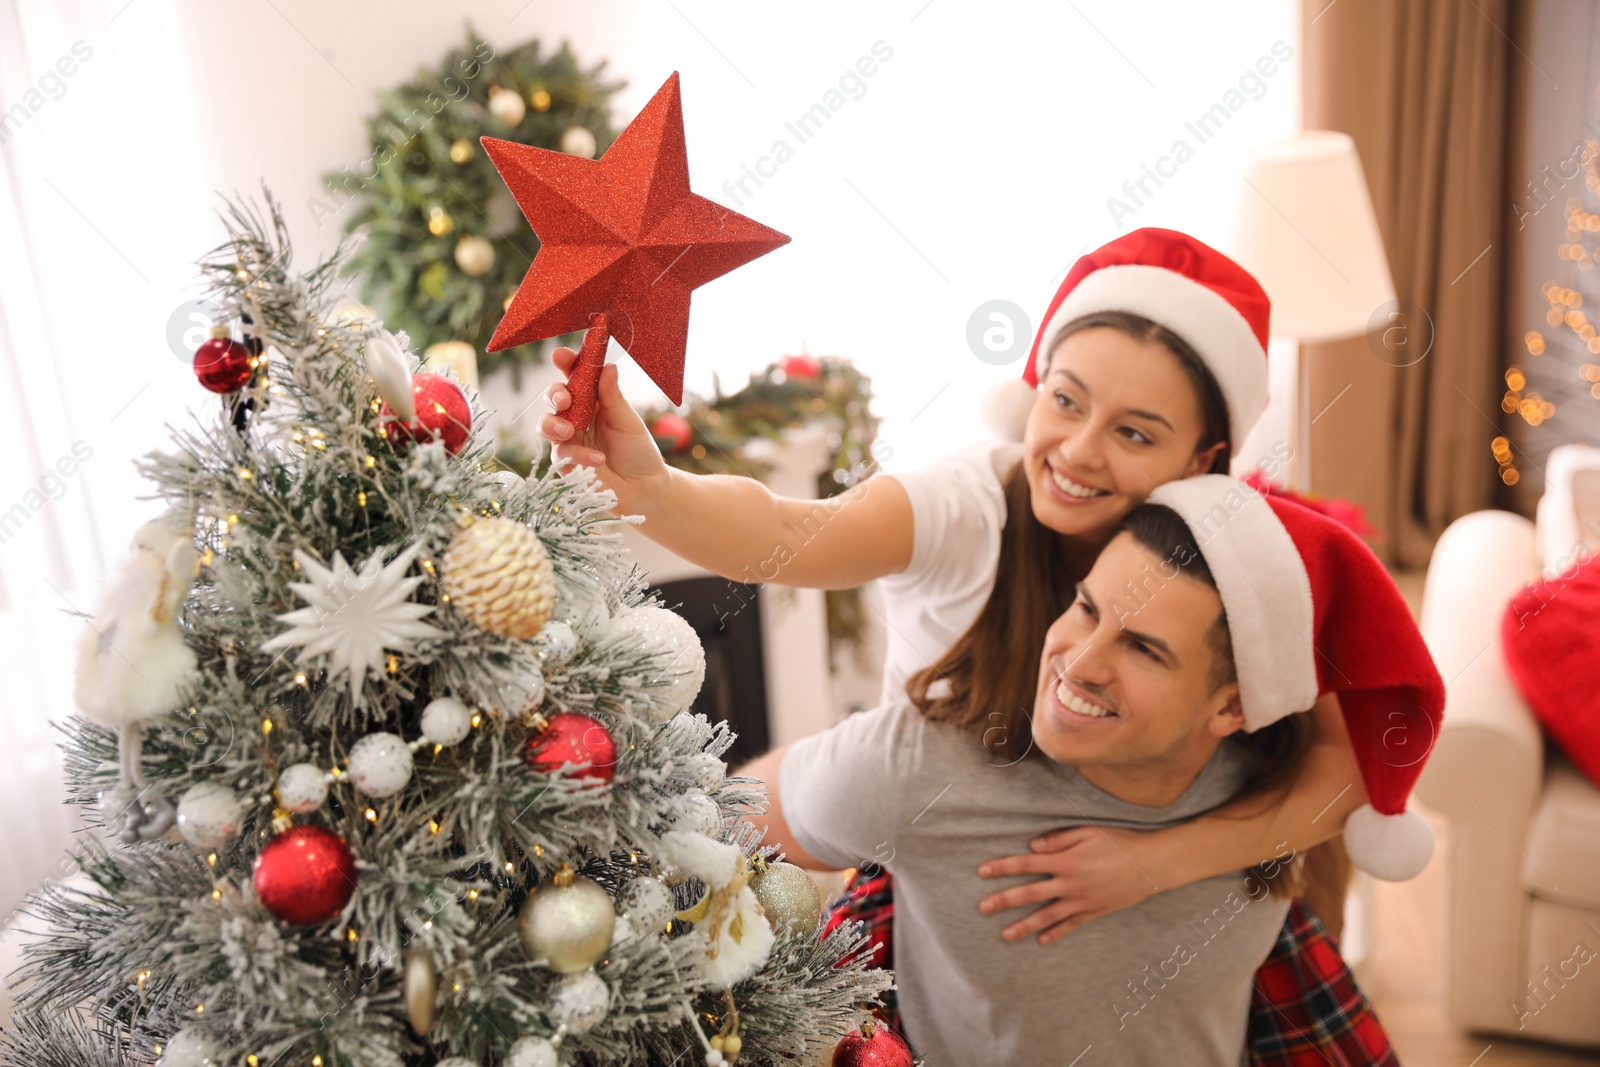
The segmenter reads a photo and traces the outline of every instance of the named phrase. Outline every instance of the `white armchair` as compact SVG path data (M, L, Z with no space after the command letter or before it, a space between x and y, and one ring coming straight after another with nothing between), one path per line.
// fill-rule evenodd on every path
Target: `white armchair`
M1416 791L1422 802L1449 822L1445 876L1444 1005L1449 1019L1468 1029L1600 1047L1600 791L1545 742L1538 724L1508 676L1500 647L1500 623L1512 594L1542 574L1534 524L1510 512L1484 511L1464 516L1449 527L1434 550L1423 595L1421 628L1448 687L1443 731Z

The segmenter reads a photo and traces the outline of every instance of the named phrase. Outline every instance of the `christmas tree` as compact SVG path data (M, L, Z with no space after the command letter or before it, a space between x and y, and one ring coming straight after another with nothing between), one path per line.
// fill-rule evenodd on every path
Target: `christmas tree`
M97 830L79 848L84 883L46 887L26 906L51 924L18 976L18 1016L0 1040L0 1060L34 1067L228 1064L333 1066L774 1063L812 1056L852 1028L889 978L838 964L863 946L858 928L819 937L816 887L738 818L765 802L760 783L724 776L728 727L684 712L703 680L704 657L692 629L654 600L623 553L613 499L584 468L524 478L498 467L471 430L483 413L455 378L419 372L405 336L336 312L334 285L345 251L296 276L281 214L269 195L264 206L231 203L223 215L231 238L202 262L215 304L233 317L197 354L196 374L223 398L221 414L140 461L169 510L137 533L133 551L84 634L75 693L82 717L63 728L70 796Z

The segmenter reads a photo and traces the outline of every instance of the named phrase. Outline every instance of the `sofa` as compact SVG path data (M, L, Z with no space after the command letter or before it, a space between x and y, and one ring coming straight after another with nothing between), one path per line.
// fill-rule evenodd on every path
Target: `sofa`
M1428 570L1421 608L1421 628L1448 687L1445 720L1415 795L1447 823L1444 863L1444 1001L1447 1018L1466 1029L1600 1048L1600 791L1546 741L1535 718L1509 678L1499 642L1502 618L1512 595L1544 572L1539 533L1529 520L1508 512L1484 511L1463 516L1449 527L1436 547Z

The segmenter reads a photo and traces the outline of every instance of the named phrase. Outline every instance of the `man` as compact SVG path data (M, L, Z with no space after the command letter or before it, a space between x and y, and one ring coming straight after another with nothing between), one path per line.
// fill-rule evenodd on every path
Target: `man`
M969 715L951 723L906 699L851 717L834 729L762 758L745 771L770 783L769 838L803 866L835 869L881 862L895 870L897 980L906 1034L931 1066L1185 1063L1235 1065L1242 1061L1252 976L1273 944L1289 902L1272 894L1271 871L1236 872L1165 891L1085 925L1051 946L1000 937L1007 920L976 906L995 887L977 871L996 855L1027 852L1030 839L1070 824L1155 829L1195 817L1288 767L1256 758L1267 729L1294 732L1319 691L1318 657L1347 648L1349 631L1388 635L1405 677L1363 655L1333 664L1355 707L1404 696L1435 724L1443 690L1397 593L1339 600L1340 612L1321 612L1323 560L1338 557L1343 579L1359 585L1375 572L1328 522L1290 504L1268 504L1235 481L1214 475L1135 510L1080 585L1077 600L1047 633L1031 715L1018 719L996 708L992 727ZM1394 826L1406 822L1403 798L1421 763L1406 769L1398 807L1391 801L1396 768L1361 750L1369 731L1352 729L1364 777ZM1251 673L1240 678L1232 643L1243 632L1272 651L1299 622L1305 653L1279 657L1289 678L1263 677L1271 664L1253 647L1243 658ZM1031 749L1023 759L996 759L985 732L1031 729ZM1249 497L1236 507L1217 504L1237 487ZM1300 554L1305 541L1318 542L1310 564Z

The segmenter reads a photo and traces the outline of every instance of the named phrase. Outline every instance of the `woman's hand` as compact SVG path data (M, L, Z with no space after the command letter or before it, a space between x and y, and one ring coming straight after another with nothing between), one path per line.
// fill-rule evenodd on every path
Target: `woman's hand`
M1143 860L1151 833L1113 828L1083 826L1054 832L1031 841L1032 852L998 859L980 865L978 874L986 878L1041 874L1047 877L988 896L978 906L986 914L1034 904L1046 904L1005 928L1002 935L1010 942L1038 932L1041 945L1054 942L1088 921L1138 903L1161 889L1144 871L1153 868Z
M622 395L618 384L618 369L615 364L604 367L599 378L599 403L590 429L579 432L560 414L571 407L572 397L565 383L557 382L546 387L545 398L552 412L540 417L537 428L540 435L553 443L552 459L558 466L568 462L596 468L600 483L617 495L619 514L648 514L671 474L652 436L642 419ZM562 346L552 352L553 365L570 377L578 355L574 350Z

